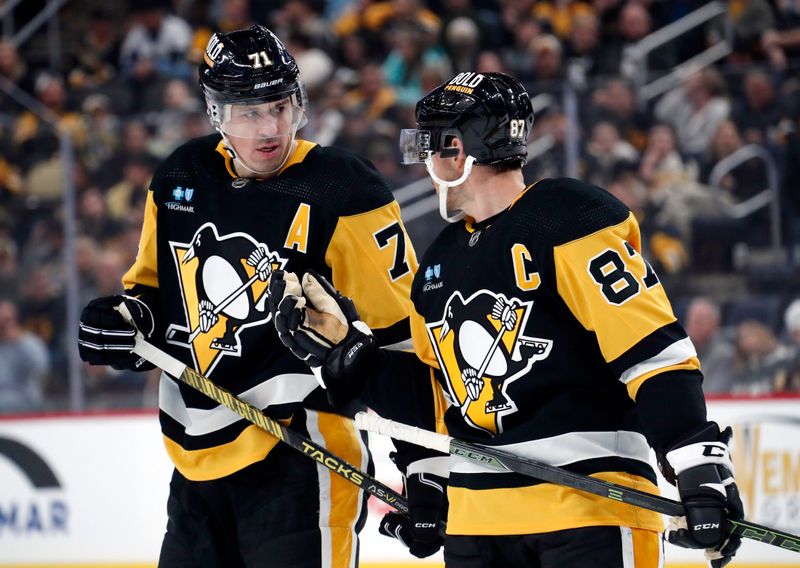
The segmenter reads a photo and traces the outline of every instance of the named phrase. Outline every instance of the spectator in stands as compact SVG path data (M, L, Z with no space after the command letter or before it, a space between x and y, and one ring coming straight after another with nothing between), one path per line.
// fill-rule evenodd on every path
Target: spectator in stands
M726 339L720 328L721 318L720 309L717 303L707 297L697 297L690 302L687 308L684 327L696 349L704 377L703 390L706 394L720 394L730 392L733 384L733 370L736 349L731 341Z
M671 124L677 133L680 149L690 157L703 158L713 138L723 121L727 119L730 112L730 104L724 79L718 70L708 67L692 74L679 86L663 96L655 106L655 115L658 120Z
M562 93L562 82L565 76L564 72L563 49L559 40L551 34L544 34L535 37L531 43L530 48L534 55L534 61L532 83L532 92L537 94L548 93L560 97Z
M323 48L316 46L311 38L304 33L296 32L288 36L287 47L301 66L301 79L306 86L309 98L316 98L319 92L326 89L335 70L335 63Z
M796 227L795 232L792 236L796 243L800 241L800 115L795 120L783 119L781 126L785 133L785 141L784 150L785 154L784 165L784 173L781 187L781 191L784 201L788 206L787 214L796 221L786 224L790 227Z
M44 209L38 212L31 224L27 237L20 248L20 279L26 283L26 288L33 272L40 269L45 269L54 275L60 270L63 251L63 226L56 218L52 211Z
M0 300L0 412L21 412L41 409L43 402L43 388L50 366L47 350L42 340L34 334L24 330L20 325L16 306L10 300Z
M601 54L599 21L594 13L580 14L574 18L571 33L565 45L565 55L564 59L570 62L579 64L586 75L592 77L598 75L600 52Z
M423 94L421 87L421 75L423 67L431 65L439 65L449 68L449 64L445 55L441 50L429 44L426 32L416 24L393 28L391 35L391 42L393 47L383 64L383 72L389 85L394 89L398 103L405 106L414 106Z
M98 244L93 238L86 236L81 236L76 239L75 247L76 259L75 259L80 291L80 300L81 306L98 295L96 278L97 274L95 268L97 259L101 249Z
M122 126L117 115L111 113L111 100L106 94L95 93L85 98L82 104L82 119L84 124L83 128L86 133L86 140L81 154L81 158L88 171L92 174L96 173L111 157L119 149Z
M768 187L768 178L764 161L759 158L751 158L735 167L720 179L718 186L733 198L735 202L743 201L754 196ZM743 140L735 123L731 120L725 120L720 125L711 142L710 153L701 170L701 182L706 183L711 183L711 174L715 166L722 160L731 155L744 146Z
M56 391L64 387L66 358L64 346L65 337L66 304L63 292L57 280L60 273L44 265L32 271L21 293L21 298L17 304L20 323L25 330L38 336L44 343L48 352L52 370L51 380L55 383L46 385L48 389L55 387Z
M166 157L185 140L184 136L183 127L188 116L203 110L203 105L198 97L194 93L194 88L190 89L186 80L174 78L168 80L165 84L162 97L162 109L153 114L155 125L155 131L149 143L149 150L158 158L162 159Z
M25 62L19 55L17 48L12 41L4 39L0 39L0 75L9 81L15 86L28 94L33 94L33 79L30 74ZM4 90L0 90L0 114L19 112L23 108L14 98L7 95Z
M791 363L792 353L788 347L780 343L773 332L766 324L754 319L747 319L738 324L736 331L736 354L734 365L731 393L764 394L773 392L785 379L786 370Z
M112 218L103 193L96 187L91 187L81 193L78 203L78 232L82 235L88 235L102 243L118 234L121 230L121 223Z
M141 218L150 182L154 171L155 163L150 154L130 154L123 169L123 179L109 189L106 194L105 199L108 215L113 221L121 223L131 220L132 214L136 220Z
M522 13L510 28L512 40L509 44L501 47L499 51L501 58L509 73L525 84L530 82L533 78L535 56L531 48L533 40L543 33L541 24L529 15ZM504 5L504 15L513 3L509 2Z
M619 78L613 78L607 80L596 88L591 94L591 102L587 105L583 122L591 126L597 122L603 120L611 121L615 124L623 139L640 151L644 150L647 143L649 126L654 122L649 113L638 108L633 88L626 80Z
M784 327L788 337L788 342L792 352L791 361L787 368L785 377L780 378L776 386L776 391L785 391L800 392L800 299L796 299L788 305L784 312Z
M594 15L594 11L590 3L585 2L578 0L559 0L555 1L547 0L545 1L539 1L535 3L532 13L535 19L546 24L553 34L557 36L561 41L566 41L574 29L576 19L582 16L590 15Z
M466 17L459 17L448 22L443 28L443 45L452 65L453 72L457 73L474 70L477 57L481 47L480 31L477 25L473 20Z
M761 45L773 69L783 72L792 66L796 71L800 65L800 8L795 0L775 0L774 5L777 15L774 26L764 30L761 39Z
M385 42L388 34L399 28L414 28L420 30L424 43L431 44L435 42L441 30L441 20L435 13L427 9L423 0L388 0L376 2L367 6L364 15L364 22L366 30L374 36L382 37Z
M733 51L727 58L728 63L736 65L746 65L761 57L761 39L766 31L773 28L775 21L773 12L769 0L742 0L734 2L728 2L728 11L725 18L717 18L708 26L707 39L708 44L715 44L726 39L726 26L733 25Z
M177 16L165 13L163 2L156 0L138 0L132 4L133 14L132 24L122 43L120 57L120 64L123 74L128 78L130 87L135 90L134 110L156 110L160 104L160 93L164 81L170 78L190 78L194 73L187 56L191 45L192 32L187 22Z
M441 5L438 11L442 19L442 30L446 29L450 22L459 18L466 18L473 22L477 27L480 40L480 49L485 50L495 51L497 46L502 40L503 30L501 24L500 16L492 4L485 2L469 0L441 0Z
M475 72L482 73L498 72L500 73L509 74L509 72L498 53L494 51L483 51L476 57ZM441 84L447 78L438 79L437 84Z
M639 169L639 174L648 187L648 193L652 196L658 196L665 188L675 184L685 183L696 179L697 175L696 164L686 164L677 149L674 130L668 123L656 123L649 129L647 145L642 156Z
M69 45L66 55L67 83L71 89L82 92L93 91L108 85L117 78L121 43L120 26L110 9L99 6L91 11L85 26L76 34L73 44Z
M711 191L697 182L698 172L697 165L692 161L684 161L676 147L674 132L669 124L658 123L650 129L648 143L639 166L639 175L647 187L649 210L657 225L670 228L686 247L695 249L702 246L718 248L717 240L696 236L698 219L702 219L704 223L715 223L722 214L722 206Z
M36 113L26 110L19 115L14 125L13 143L17 162L24 172L28 172L32 167L39 165L51 166L43 163L54 157L59 147L58 133L54 131L51 125L42 121ZM51 119L57 123L59 128L73 135L73 140L79 151L85 140L85 132L80 115L74 111L69 103L62 77L49 72L40 72L34 83L35 96L45 109L51 113ZM59 186L54 190L50 187L30 187L26 189L38 195L52 196L53 191L60 199L61 191ZM63 177L59 171L55 178L59 180ZM59 164L52 164L53 167L60 168Z
M122 179L124 172L124 167L131 155L147 155L155 163L156 159L150 149L152 142L152 135L146 123L141 118L129 118L124 125L122 133L121 146L101 167L99 171L94 174L96 183L101 187L110 187Z
M0 300L16 300L18 295L20 284L18 276L19 271L18 260L18 247L16 243L10 235L0 232Z
M602 121L595 124L591 133L591 137L586 146L584 179L589 183L602 187L607 187L615 173L617 165L621 162L633 163L637 162L639 156L637 150L629 143L620 138L619 132L613 123L606 121Z
M394 90L386 83L381 66L375 62L368 62L358 71L358 85L353 89L347 92L342 99L342 110L349 113L362 113L370 122L379 119L397 120L397 97Z
M636 44L654 31L652 19L646 5L641 2L627 2L622 6L619 16L616 35L611 42L602 45L601 59L598 65L600 73L610 75L623 75L630 79L634 79L640 73L645 73L644 77L651 80L669 70L676 64L671 43L667 43L652 50L645 54L645 60L641 61L630 59L631 51Z
M308 47L329 51L335 42L329 24L325 20L322 13L324 3L313 0L286 0L280 8L274 11L271 17L271 28L279 37L290 38L296 35L300 35L308 39ZM296 57L297 53L292 50L292 55Z
M736 100L731 117L741 132L744 143L764 145L778 143L777 127L783 117L787 115L787 110L778 97L775 82L771 74L759 68L751 68L744 75L744 96Z

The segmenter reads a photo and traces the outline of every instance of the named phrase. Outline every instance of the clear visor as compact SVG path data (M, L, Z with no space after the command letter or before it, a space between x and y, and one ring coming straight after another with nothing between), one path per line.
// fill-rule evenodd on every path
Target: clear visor
M219 129L227 135L240 138L262 139L292 135L305 124L306 119L305 110L295 101L295 97L289 97L275 101L266 102L262 100L244 101L233 103L227 103L220 105L219 120Z
M402 129L400 133L399 144L402 164L406 164L423 163L433 153L431 147L431 131L427 130L411 129Z

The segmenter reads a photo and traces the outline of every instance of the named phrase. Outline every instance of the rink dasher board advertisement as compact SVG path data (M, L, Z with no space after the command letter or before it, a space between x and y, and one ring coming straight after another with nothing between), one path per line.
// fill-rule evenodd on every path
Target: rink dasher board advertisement
M157 417L152 411L147 413L0 418L0 566L155 566L166 521L165 507L171 467L163 448ZM737 478L749 520L800 535L800 398L760 400L716 400L709 402L709 418L734 427L733 455ZM441 553L424 561L412 558L399 543L377 534L378 523L388 506L371 498L369 519L362 535L361 552L362 568L442 565ZM732 566L800 566L800 555L756 542L745 542ZM370 444L376 459L376 477L399 491L401 478L387 457L392 445L384 438L372 436ZM702 552L666 547L667 567L704 566ZM662 481L663 495L677 499L675 490Z

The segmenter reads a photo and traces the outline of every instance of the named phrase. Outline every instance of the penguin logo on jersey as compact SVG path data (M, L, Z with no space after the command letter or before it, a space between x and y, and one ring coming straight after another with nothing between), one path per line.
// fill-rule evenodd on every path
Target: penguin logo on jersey
M465 422L478 429L494 434L503 432L503 417L517 411L517 406L507 393L509 384L527 373L535 362L548 357L552 346L552 340L529 337L522 335L530 315L533 302L510 298L481 289L465 301L460 292L456 292L448 299L442 320L427 325L428 334L447 383L451 399L459 405Z
M171 324L167 331L166 338L168 343L184 346L191 350L198 370L202 373L209 374L223 355L240 357L241 353L240 333L246 328L266 324L271 318L267 303L267 286L273 270L283 269L288 261L248 234L239 232L221 236L213 223L206 223L197 230L189 243L169 242L181 287L187 325Z

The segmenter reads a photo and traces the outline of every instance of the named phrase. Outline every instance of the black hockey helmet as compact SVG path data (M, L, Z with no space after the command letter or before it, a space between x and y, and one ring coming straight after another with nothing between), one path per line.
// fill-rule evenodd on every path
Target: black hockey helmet
M296 61L277 36L264 26L257 24L248 29L213 34L209 41L199 69L199 82L206 99L210 118L215 127L225 131L224 125L226 118L225 105L251 105L280 100L290 96L297 112L296 128L302 127L306 120L307 98L302 84L299 79L299 71Z
M485 73L465 72L457 75L425 96L416 104L416 119L419 129L403 131L401 135L401 151L404 163L413 163L423 161L430 155L445 149L441 155L446 158L448 141L452 135L462 139L465 153L474 157L477 164L486 165L502 165L518 159L523 165L527 158L527 139L532 129L534 118L530 98L524 87L516 79L501 73Z

